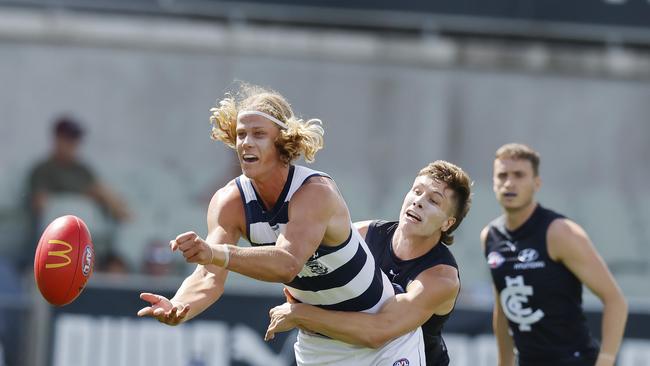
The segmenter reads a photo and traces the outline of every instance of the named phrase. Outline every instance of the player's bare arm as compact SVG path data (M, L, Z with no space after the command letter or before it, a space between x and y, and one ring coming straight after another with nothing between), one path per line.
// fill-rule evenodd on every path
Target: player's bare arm
M169 300L160 295L148 293L141 294L142 299L151 303L151 306L143 308L138 312L138 316L154 316L160 321L170 325L175 325L188 320L199 314L216 301L222 295L227 272L224 268L209 264L207 265L198 265L193 273L185 279L173 298ZM209 205L207 219L208 230L207 243L223 243L236 244L241 235L243 224L243 207L235 182L231 181L230 183L215 193Z
M419 327L434 314L445 315L452 309L460 287L457 270L451 266L440 265L423 271L408 287L406 293L396 295L387 301L377 314L353 312L330 311L304 304L285 304L275 308L270 311L271 320L265 339L272 339L275 332L285 331L295 327L303 328L326 335L344 342L374 348L379 348L389 341ZM365 330L360 333L359 329Z
M604 308L601 328L602 342L597 365L613 365L620 346L624 331L628 312L627 304L621 290L603 260L594 247L586 232L576 223L567 219L557 219L551 225L547 233L548 252L552 259L562 263L603 302Z
M496 337L498 354L497 357L498 366L514 366L515 358L513 350L514 346L512 337L507 330L509 326L499 300L499 294L493 286L494 297L495 301L493 309L492 319L493 331ZM480 240L482 248L482 252L485 252L487 235L488 235L488 227L485 227L480 234Z
M340 209L339 197L330 185L317 182L311 182L302 186L294 195L289 206L289 220L284 233L279 236L275 246L251 247L241 248L229 246L225 248L222 244L207 243L195 236L181 234L171 248L181 250L187 261L202 264L213 263L218 266L224 266L228 257L227 269L249 277L264 281L275 282L290 282L300 271L303 265L316 250L320 243L342 237L341 242L348 238L332 233L334 225L339 225L337 214Z

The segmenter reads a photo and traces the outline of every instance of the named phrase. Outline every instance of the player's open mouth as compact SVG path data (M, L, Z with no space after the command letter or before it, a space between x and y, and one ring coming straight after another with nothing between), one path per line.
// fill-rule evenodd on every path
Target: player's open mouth
M253 163L259 160L259 158L251 154L245 154L242 156L242 160L247 163Z
M509 198L516 197L517 195L516 193L512 192L505 192L507 193L503 193L503 196L507 198Z
M417 222L421 222L422 221L421 217L411 210L407 210L405 214L409 218L413 221Z

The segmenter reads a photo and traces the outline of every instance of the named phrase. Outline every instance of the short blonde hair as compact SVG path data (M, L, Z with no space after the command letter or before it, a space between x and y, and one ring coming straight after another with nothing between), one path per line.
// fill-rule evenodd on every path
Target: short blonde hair
M440 241L447 245L451 245L455 242L452 234L458 227L466 216L470 209L472 200L471 195L471 190L472 182L468 174L459 167L449 162L442 160L436 160L419 171L418 176L428 176L437 181L443 182L455 193L454 198L455 204L453 216L455 217L456 221L448 230L442 233Z
M290 164L302 155L306 162L313 162L317 151L324 147L324 130L321 125L321 121L317 119L303 120L295 117L292 108L286 99L277 92L254 85L241 83L239 89L236 93L226 93L224 98L218 102L216 106L210 109L211 114L210 121L212 125L211 138L222 142L234 149L236 145L237 136L236 132L237 118L239 111L248 110L254 110L268 114L287 124L287 129L281 129L280 134L274 143L279 152L281 160L286 164Z
M526 160L530 161L533 169L534 176L539 176L540 154L527 145L519 143L509 143L502 146L496 151L495 155L495 159L505 159L522 160Z

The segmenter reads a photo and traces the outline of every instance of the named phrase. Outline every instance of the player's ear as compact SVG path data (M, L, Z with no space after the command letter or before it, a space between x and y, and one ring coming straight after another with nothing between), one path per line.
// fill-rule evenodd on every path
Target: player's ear
M452 216L451 216L447 218L447 219L443 224L441 228L442 232L446 232L447 231L455 224L456 220L456 218Z

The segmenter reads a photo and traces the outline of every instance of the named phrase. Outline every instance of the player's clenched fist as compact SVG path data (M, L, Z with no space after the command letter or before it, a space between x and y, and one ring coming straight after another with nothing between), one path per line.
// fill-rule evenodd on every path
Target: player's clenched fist
M170 244L172 251L180 250L188 263L195 263L204 265L211 264L214 257L213 248L194 232L187 232L177 236L176 239L171 241Z

